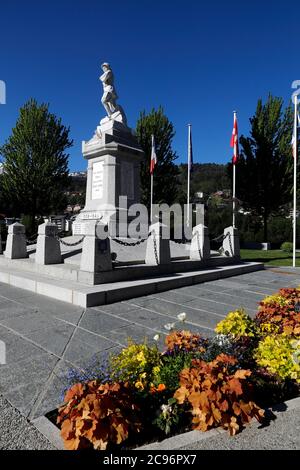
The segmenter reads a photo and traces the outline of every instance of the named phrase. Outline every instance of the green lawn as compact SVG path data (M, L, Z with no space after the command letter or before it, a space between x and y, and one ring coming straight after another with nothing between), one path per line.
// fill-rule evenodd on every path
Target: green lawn
M292 254L287 253L280 250L271 250L267 251L259 250L253 250L241 249L241 258L246 261L253 261L262 262L267 265L274 266L287 266L292 267ZM300 253L296 253L297 258L296 259L296 266L300 268Z

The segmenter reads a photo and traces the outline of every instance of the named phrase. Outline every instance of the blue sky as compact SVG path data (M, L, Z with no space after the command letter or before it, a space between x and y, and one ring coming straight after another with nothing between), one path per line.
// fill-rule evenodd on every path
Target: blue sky
M65 0L29 0L25 2L17 0L0 1L0 80L5 80L7 87L7 105L0 105L0 146L9 135L17 117L19 108L29 97L35 97L38 101L50 103L50 110L62 118L64 123L70 126L74 145L70 152L70 170L85 169L86 163L81 154L81 141L90 139L104 112L101 103L100 64L105 61L110 62L114 71L119 99L127 114L130 126L134 127L140 111L161 105L176 128L174 147L179 156L179 162L186 161L187 123L193 124L194 161L226 163L231 157L229 143L232 126L232 110L238 110L240 133L248 133L248 118L253 114L258 97L267 97L268 92L284 98L287 104L290 98L292 80L300 79L299 60L300 42L300 5L291 0L235 0L203 2L199 0Z

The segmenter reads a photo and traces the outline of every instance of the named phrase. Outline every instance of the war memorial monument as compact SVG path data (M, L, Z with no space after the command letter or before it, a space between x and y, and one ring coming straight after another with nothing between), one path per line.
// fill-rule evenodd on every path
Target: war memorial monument
M100 79L103 86L102 102L106 115L97 126L91 139L82 143L83 157L88 161L86 196L85 206L73 225L73 236L61 238L56 224L46 223L39 226L36 243L30 244L26 239L24 226L18 223L9 226L6 249L0 256L0 281L33 292L84 307L95 306L184 286L262 269L263 264L241 262L239 255L239 240L237 230L232 227L225 227L221 239L221 252L211 251L208 230L203 220L192 228L190 239L176 243L163 234L164 225L159 218L150 221L146 213L139 221L139 233L135 236L130 235L129 226L135 219L130 209L140 204L140 165L145 157L134 131L128 126L125 112L119 104L112 69L108 63L103 63Z

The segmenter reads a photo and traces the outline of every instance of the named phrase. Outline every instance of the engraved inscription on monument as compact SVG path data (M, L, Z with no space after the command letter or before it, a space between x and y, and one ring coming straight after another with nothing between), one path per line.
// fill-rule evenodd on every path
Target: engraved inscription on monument
M130 199L134 199L134 169L133 164L126 162L122 162L121 169L121 195L123 196L127 196L129 200Z
M92 200L98 199L102 199L103 197L103 186L104 166L103 168L104 162L95 162L93 165L92 187Z

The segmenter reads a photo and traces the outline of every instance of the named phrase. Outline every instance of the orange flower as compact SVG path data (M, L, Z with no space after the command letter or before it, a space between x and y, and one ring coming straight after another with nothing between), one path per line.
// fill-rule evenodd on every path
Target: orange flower
M160 392L164 391L166 388L165 384L159 384L157 388L157 391Z
M153 394L157 392L161 392L165 390L166 388L165 384L159 384L157 388L154 386L153 385L150 389L150 393Z

